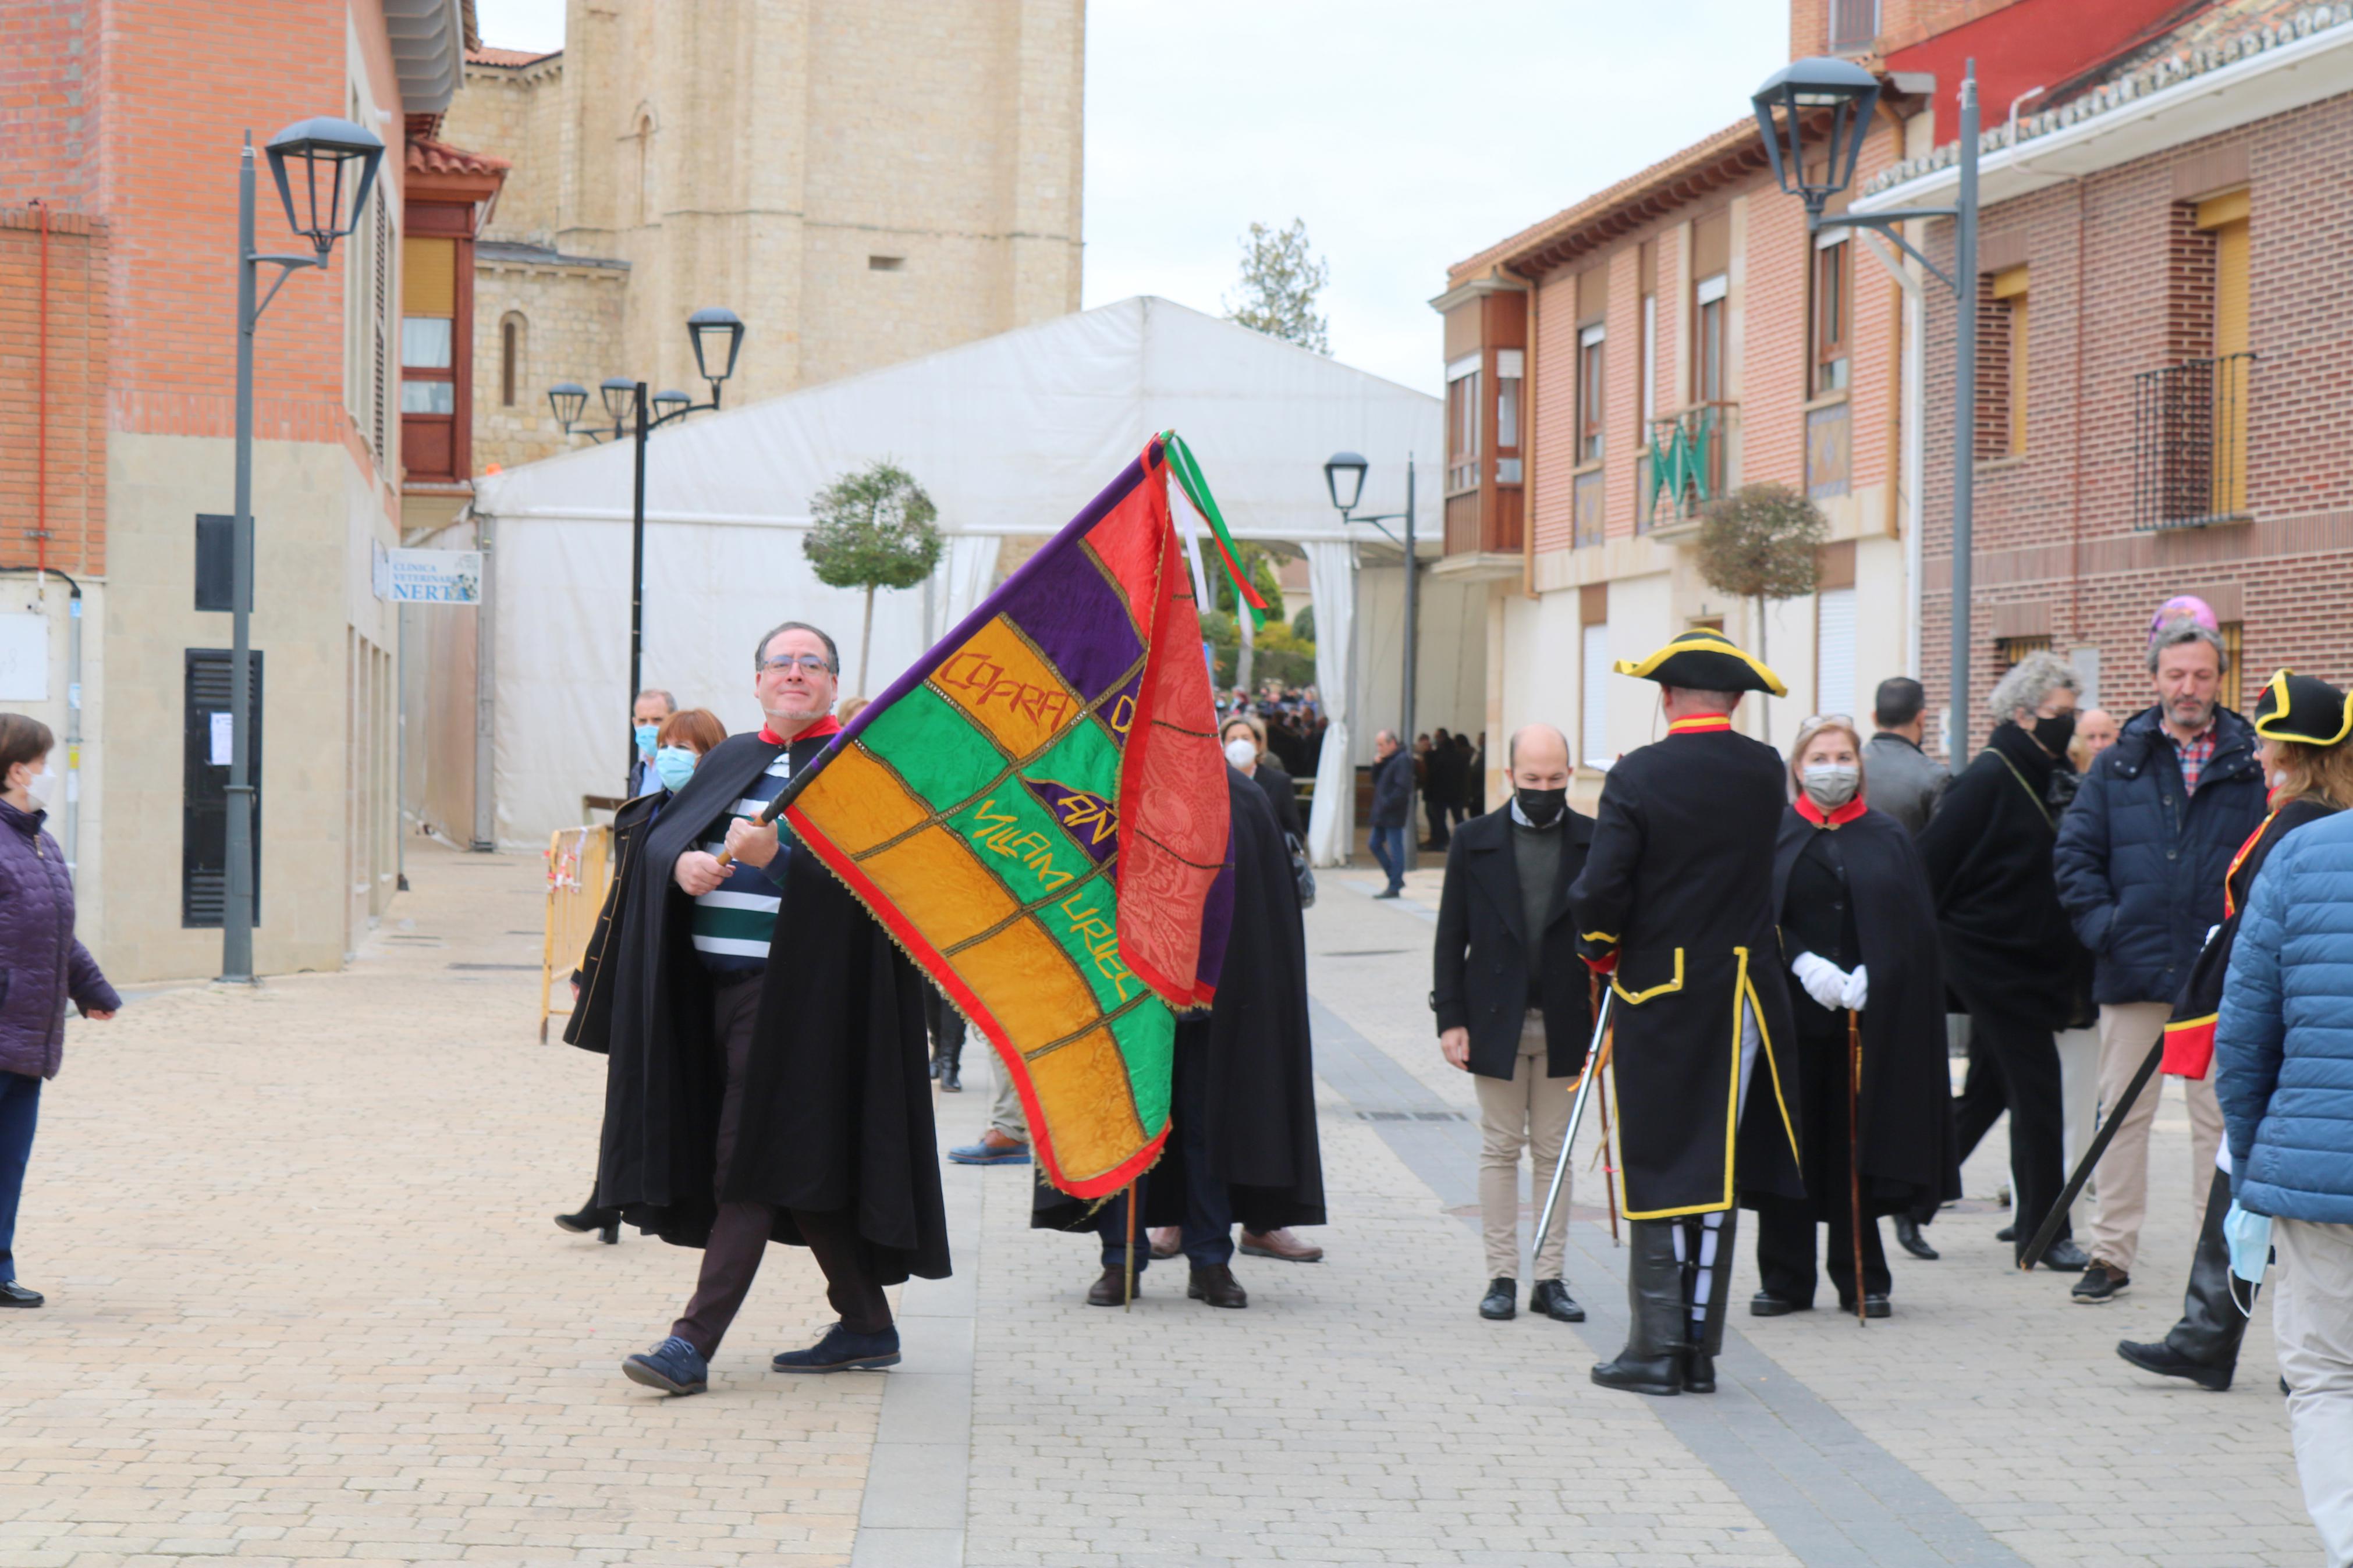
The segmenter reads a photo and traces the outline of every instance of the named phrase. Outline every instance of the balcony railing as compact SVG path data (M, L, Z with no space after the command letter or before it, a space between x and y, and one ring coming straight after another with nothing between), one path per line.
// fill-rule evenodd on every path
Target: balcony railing
M1693 518L1700 507L1721 494L1724 486L1725 428L1735 403L1719 401L1696 404L1651 421L1651 443L1647 452L1649 484L1644 510L1646 529Z
M2135 527L2143 531L2168 530L2242 521L2247 518L2248 386L2255 354L2242 353L2189 361L2137 374L2135 379Z

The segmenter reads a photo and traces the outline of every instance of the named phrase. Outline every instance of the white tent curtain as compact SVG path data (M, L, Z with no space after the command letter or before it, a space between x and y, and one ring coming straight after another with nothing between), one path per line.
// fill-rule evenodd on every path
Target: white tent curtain
M959 534L949 538L946 557L945 615L934 636L942 637L981 603L992 586L1002 541L998 535Z
M1322 746L1309 824L1307 850L1314 864L1326 867L1346 864L1353 846L1355 779L1352 763L1350 663L1356 592L1355 547L1350 542L1309 541L1303 546L1309 564L1314 616L1317 687L1328 725Z

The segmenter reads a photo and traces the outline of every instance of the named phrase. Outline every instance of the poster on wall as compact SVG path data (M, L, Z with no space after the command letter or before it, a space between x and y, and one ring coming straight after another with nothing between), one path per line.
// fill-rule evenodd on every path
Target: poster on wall
M37 614L0 613L0 702L37 702L47 700L49 628L47 617Z

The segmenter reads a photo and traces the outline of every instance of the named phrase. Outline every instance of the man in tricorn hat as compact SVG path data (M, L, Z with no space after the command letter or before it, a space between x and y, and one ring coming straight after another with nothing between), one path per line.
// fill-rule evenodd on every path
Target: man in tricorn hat
M1618 1358L1593 1367L1596 1384L1652 1394L1713 1391L1729 1286L1736 1202L1763 1194L1802 1197L1791 1105L1798 1104L1792 1026L1771 899L1776 836L1787 799L1783 763L1773 748L1734 732L1731 716L1746 690L1785 695L1781 679L1717 631L1695 628L1638 662L1619 661L1617 671L1660 684L1668 736L1624 756L1608 773L1584 869L1569 893L1586 962L1610 979L1615 1042L1612 1063L1626 1212L1630 1223L1630 1338Z

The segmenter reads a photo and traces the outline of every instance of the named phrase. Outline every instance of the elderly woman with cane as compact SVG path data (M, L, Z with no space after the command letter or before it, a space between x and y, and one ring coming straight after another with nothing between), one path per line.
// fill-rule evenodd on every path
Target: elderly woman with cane
M1817 1226L1830 1226L1828 1271L1843 1310L1873 1318L1889 1316L1892 1282L1876 1218L1959 1196L1945 1035L1943 989L1934 907L1912 837L1899 822L1866 805L1861 738L1851 720L1832 714L1806 721L1788 765L1795 801L1784 816L1776 847L1773 895L1793 987L1799 1066L1793 1111L1799 1121L1807 1196L1759 1200L1757 1255L1762 1288L1750 1302L1753 1316L1777 1316L1812 1308L1817 1281Z

